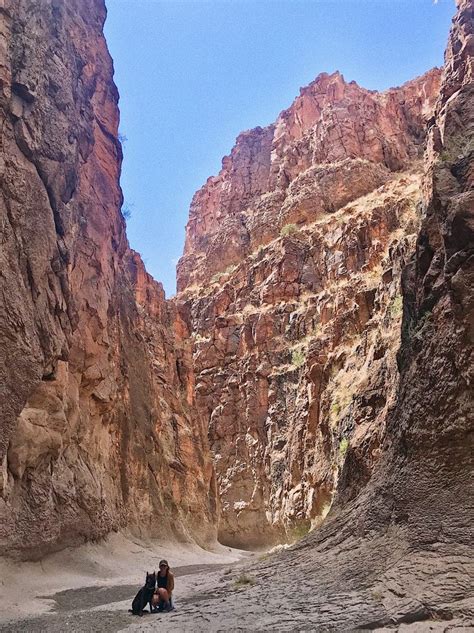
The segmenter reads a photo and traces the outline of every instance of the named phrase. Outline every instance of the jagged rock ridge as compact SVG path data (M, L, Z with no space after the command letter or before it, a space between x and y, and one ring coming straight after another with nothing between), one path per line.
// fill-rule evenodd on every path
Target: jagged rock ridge
M139 256L129 249L120 210L122 198L119 182L122 154L118 136L118 95L112 79L113 69L102 32L105 12L103 0L33 1L3 2L0 9L1 46L0 89L2 155L0 165L1 288L0 319L0 416L0 552L38 558L48 551L102 536L125 526L143 535L196 540L204 544L215 539L214 481L204 424L196 417L193 406L193 371L188 333L174 306L165 300L163 290L145 271Z
M300 91L300 95L288 109L282 112L274 124L265 128L259 127L239 135L230 155L223 159L222 169L218 176L210 178L194 197L187 226L184 254L178 265L178 290L206 282L215 273L222 272L277 236L281 228L288 223L301 224L315 220L318 215L334 211L383 183L383 173L403 169L419 156L423 146L425 124L430 115L439 86L439 71L434 69L422 77L382 93L363 89L354 82L346 83L340 73L319 75L314 82ZM381 166L379 170L373 169L373 162Z

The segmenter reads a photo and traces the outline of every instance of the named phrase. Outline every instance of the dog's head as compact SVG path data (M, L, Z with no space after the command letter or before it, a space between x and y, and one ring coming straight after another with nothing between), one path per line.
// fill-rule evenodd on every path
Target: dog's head
M146 579L145 584L147 588L153 588L155 587L156 579L156 572L150 573L146 572Z

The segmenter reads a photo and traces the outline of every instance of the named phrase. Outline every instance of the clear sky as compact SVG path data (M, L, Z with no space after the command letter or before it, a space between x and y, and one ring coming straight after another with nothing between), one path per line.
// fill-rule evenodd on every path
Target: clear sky
M321 72L341 71L346 80L355 80L365 88L382 90L402 83L441 63L453 12L455 0L189 0L106 0L108 11L105 31L115 68L115 78L120 94L121 134L125 136L122 186L126 203L132 214L128 222L128 235L132 247L140 252L150 273L163 284L168 297L175 293L175 266L182 252L189 205L194 192L212 175L219 171L222 157L229 153L239 131L273 122L281 110L289 106L301 87L309 83Z

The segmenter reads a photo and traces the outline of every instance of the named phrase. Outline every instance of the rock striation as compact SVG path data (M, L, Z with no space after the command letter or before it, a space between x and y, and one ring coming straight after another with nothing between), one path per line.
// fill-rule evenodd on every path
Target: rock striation
M112 79L113 69L102 32L106 14L103 0L14 0L5 0L0 7L0 99L1 123L0 190L0 400L0 552L38 558L49 551L102 536L125 526L138 534L199 541L203 545L215 539L215 486L204 421L197 418L194 409L192 356L187 327L172 304L165 300L162 287L147 274L139 256L128 247L121 210L122 198L119 182L122 153L118 137L118 94Z
M295 539L319 525L289 550L259 561L249 573L255 580L247 585L224 576L199 604L184 605L169 622L169 630L234 628L269 629L444 631L474 626L472 544L472 491L473 208L473 0L458 0L443 73L437 70L380 94L346 82L340 74L320 75L271 126L242 133L217 177L210 178L192 201L184 255L178 266L178 297L170 302L127 243L121 205L117 96L111 60L102 33L105 11L103 0L4 0L0 7L0 297L0 553L37 559L49 552L124 528L138 535L210 543L218 536L224 543L249 547ZM290 601L281 593L281 582L291 568L295 590Z
M439 91L441 70L435 69L401 87L380 93L363 89L354 82L346 83L339 73L320 75L271 126L242 133L218 176L209 179L192 201L183 257L178 264L178 310L193 333L197 407L203 420L207 418L219 489L220 511L219 538L225 543L237 546L256 546L295 538L322 521L329 509L340 478L348 481L344 495L350 499L367 481L380 454L388 411L395 405L398 376L395 355L399 346L402 310L401 271L413 253L420 219L422 156L426 129Z

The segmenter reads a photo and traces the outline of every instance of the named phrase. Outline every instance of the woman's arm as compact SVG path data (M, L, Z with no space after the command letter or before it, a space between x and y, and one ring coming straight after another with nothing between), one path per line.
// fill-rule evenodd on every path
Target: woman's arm
M167 586L167 590L170 596L171 596L172 592L174 588L174 574L173 576L172 572L168 572Z

